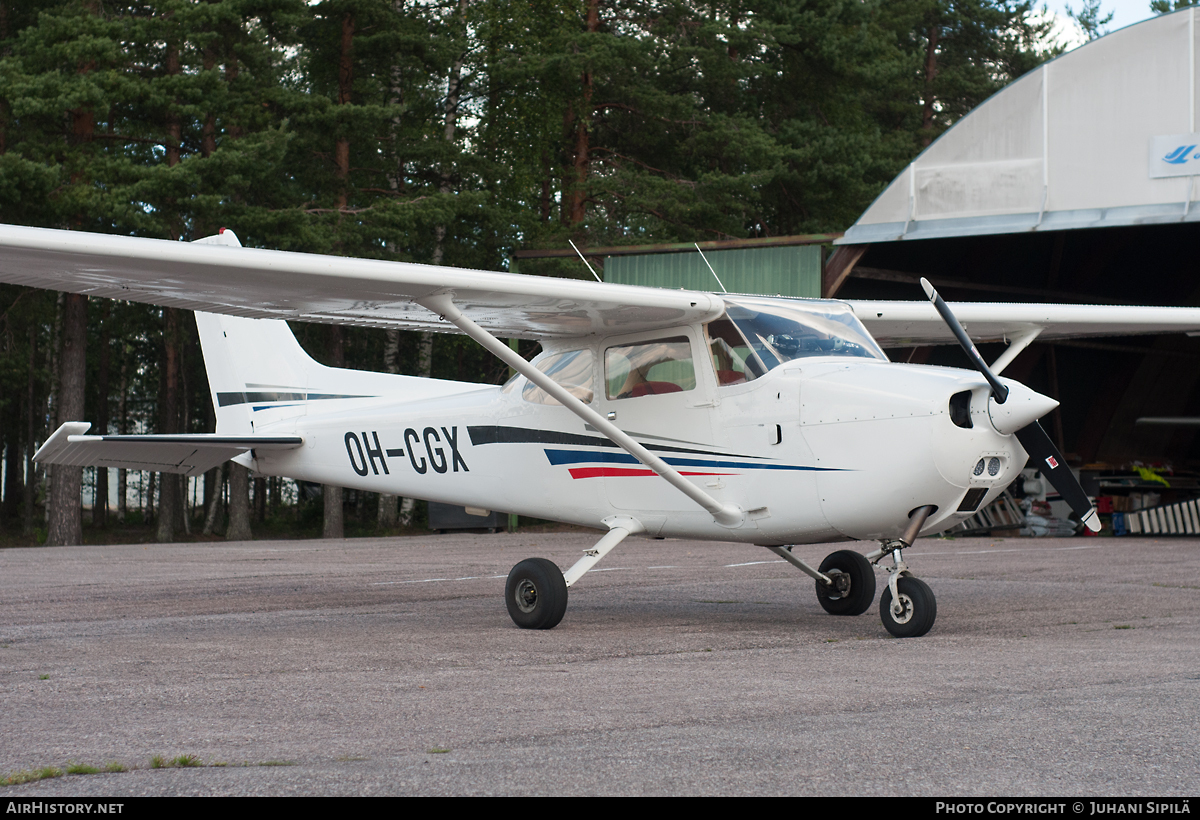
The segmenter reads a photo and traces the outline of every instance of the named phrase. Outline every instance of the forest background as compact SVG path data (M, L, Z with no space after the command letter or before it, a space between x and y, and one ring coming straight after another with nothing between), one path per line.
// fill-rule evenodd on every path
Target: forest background
M987 96L1060 51L1048 19L1027 2L1004 0L322 0L0 0L0 222L186 241L231 228L247 246L509 271L515 249L763 237L844 230L919 151ZM210 432L215 420L191 312L0 285L0 546L190 538L395 533L423 525L422 505L385 496L257 478L232 463L190 482L171 475L41 466L31 461L38 446L63 420L89 420L96 432ZM295 324L304 348L328 365L498 383L508 371L463 337ZM578 262L523 260L521 274L587 277ZM1075 19L1090 37L1104 27L1097 0L1085 0Z

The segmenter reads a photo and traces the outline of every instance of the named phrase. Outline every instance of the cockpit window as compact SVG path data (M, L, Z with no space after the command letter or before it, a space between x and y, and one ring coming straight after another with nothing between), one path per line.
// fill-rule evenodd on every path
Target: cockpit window
M713 365L720 387L745 383L765 373L765 368L736 327L729 319L723 318L709 323L706 328Z
M547 353L532 360L535 367L584 403L591 403L593 396L593 356L591 350L576 350L567 352ZM532 403L551 405L560 405L559 401L532 382L527 382L522 391L522 399Z
M835 302L790 302L746 297L726 300L728 316L746 338L755 354L768 370L794 359L823 356L840 356L874 358L886 361L886 356L848 306Z

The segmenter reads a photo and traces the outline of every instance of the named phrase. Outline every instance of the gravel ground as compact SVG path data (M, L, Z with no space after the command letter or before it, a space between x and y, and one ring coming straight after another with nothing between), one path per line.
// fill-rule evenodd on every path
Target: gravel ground
M0 550L0 777L70 763L123 765L126 772L61 777L0 788L0 795L736 794L1185 796L1200 794L1200 541L1180 539L927 539L905 552L909 564L938 597L938 622L924 639L895 640L882 628L876 606L860 617L832 618L819 609L811 581L765 550L730 544L630 539L573 588L566 618L556 630L534 633L513 627L501 599L506 572L516 561L536 554L568 567L595 535L518 533L391 539ZM151 759L194 755L201 767L151 769ZM796 548L812 564L841 545Z

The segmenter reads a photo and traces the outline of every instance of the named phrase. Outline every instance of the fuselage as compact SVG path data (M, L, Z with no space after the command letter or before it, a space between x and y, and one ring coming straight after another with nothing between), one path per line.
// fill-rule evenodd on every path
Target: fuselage
M298 433L305 439L303 448L253 457L250 465L260 473L593 526L611 514L631 515L651 534L771 545L898 537L913 509L930 503L938 507L921 532L938 532L967 517L1002 491L1024 467L1025 454L1013 436L998 434L988 419L988 386L974 371L893 363L881 359L816 355L783 363L748 381L724 385L703 354L709 340L700 326L651 335L695 347L694 386L673 392L618 396L611 374L594 374L589 404L721 502L736 504L748 513L740 526L727 527L562 406L543 396L521 376L504 387L432 382L425 398L407 401L393 397L339 399L306 405L303 414L270 422L272 405L263 405L258 434ZM640 339L605 340L555 346L542 356L582 350L597 364Z

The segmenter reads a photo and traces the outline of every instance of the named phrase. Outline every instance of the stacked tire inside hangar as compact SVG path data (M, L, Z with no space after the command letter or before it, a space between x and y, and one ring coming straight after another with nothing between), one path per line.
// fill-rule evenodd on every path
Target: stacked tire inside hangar
M1200 305L1200 139L1197 129L1200 89L1197 60L1200 15L1194 7L1151 19L1097 39L1033 70L984 102L933 143L898 176L838 242L823 271L822 295L841 298L920 299L919 277L928 277L948 301L1003 301L1184 306ZM1200 494L1200 443L1194 426L1135 424L1140 417L1200 417L1200 337L1147 336L1031 344L1003 374L1059 399L1062 407L1043 423L1073 465L1081 468L1087 491L1122 510L1184 502ZM962 366L965 361L956 347L889 350L892 359ZM1192 510L1178 519L1178 530L1200 529ZM1002 343L979 346L985 358L993 361L1004 348Z

